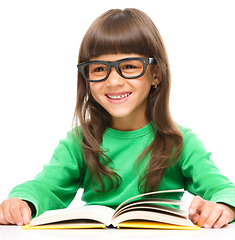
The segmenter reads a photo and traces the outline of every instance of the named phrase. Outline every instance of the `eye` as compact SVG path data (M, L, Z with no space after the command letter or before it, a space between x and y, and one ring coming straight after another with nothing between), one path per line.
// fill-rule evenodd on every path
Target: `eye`
M132 69L137 68L135 66L131 65L126 65L126 67L125 65L123 69Z
M89 73L94 73L94 74L106 72L107 70L107 66L103 64L99 64L93 63L88 65Z
M106 69L102 67L98 67L94 69L94 72L99 72L106 71Z

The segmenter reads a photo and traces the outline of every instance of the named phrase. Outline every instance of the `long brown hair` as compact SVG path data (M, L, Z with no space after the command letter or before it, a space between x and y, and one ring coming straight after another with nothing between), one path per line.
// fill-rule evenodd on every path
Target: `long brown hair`
M155 58L162 74L162 80L157 89L151 88L146 111L146 118L153 123L153 127L157 129L155 137L151 144L144 151L139 158L139 162L147 153L151 152L151 156L147 167L142 173L140 177L139 188L145 191L152 191L158 188L166 167L170 166L177 161L181 153L183 145L183 137L171 116L169 108L169 100L171 80L170 69L166 50L163 42L158 30L148 15L139 10L129 8L124 10L116 9L109 10L96 19L91 25L85 35L81 44L78 59L78 63L89 61L92 58L107 54L130 53L134 53ZM79 124L83 135L83 148L85 160L92 179L93 187L100 186L99 190L103 191L117 187L122 182L119 176L108 164L110 160L100 146L105 129L111 125L111 116L106 110L95 101L90 92L88 85L82 76L78 71L77 94L77 99L74 117L74 121L76 133L79 137L78 128ZM110 183L109 188L104 185L104 178ZM102 159L102 163L98 160L100 155Z

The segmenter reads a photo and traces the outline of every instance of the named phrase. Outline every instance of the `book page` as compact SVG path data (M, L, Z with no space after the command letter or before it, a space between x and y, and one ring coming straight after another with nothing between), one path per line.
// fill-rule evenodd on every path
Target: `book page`
M133 210L144 209L151 211L159 211L174 214L174 215L182 217L187 218L189 212L178 209L157 204L166 203L166 202L157 201L154 199L147 199L145 200L140 202L139 200L131 202L126 205L125 205L114 214L112 220L123 213L124 212Z
M116 227L120 223L131 220L143 220L160 222L170 224L186 226L190 226L192 227L195 225L187 218L178 217L173 215L162 213L155 212L151 212L135 210L136 211L132 211L124 213L120 215L112 221L113 226Z
M175 189L177 190L172 190L158 191L146 193L138 195L128 199L120 204L116 209L114 214L116 214L116 212L118 212L120 208L130 201L131 201L137 198L144 196L152 195L157 194L168 193L183 192L185 191L182 189ZM181 201L180 200L181 204L176 204L179 205L183 205L184 203L185 202ZM175 200L168 200L171 201L177 201Z
M95 205L89 205L85 206L76 208L71 208L55 210L47 211L43 213L43 214L36 218L31 221L30 226L34 226L39 225L51 223L55 222L59 222L68 220L83 219L88 219L97 221L102 223L106 225L110 225L110 221L113 214L114 214L114 210L111 208L105 206Z

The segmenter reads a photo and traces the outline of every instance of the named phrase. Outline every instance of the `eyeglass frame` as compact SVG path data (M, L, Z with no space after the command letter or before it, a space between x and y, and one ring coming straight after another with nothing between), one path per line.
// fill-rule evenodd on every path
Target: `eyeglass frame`
M134 57L130 58L126 58L115 61L111 61L95 60L90 61L81 63L77 65L78 70L82 75L85 80L89 82L101 82L106 80L109 76L111 71L111 67L114 67L120 76L126 79L133 79L138 78L144 75L149 64L157 63L155 59L156 58L142 57ZM90 64L92 63L98 63L103 64L107 66L107 74L105 78L98 80L92 80L87 78L84 70L86 65ZM119 68L120 63L127 61L131 61L134 60L139 60L143 65L143 69L142 73L136 76L132 77L128 77L123 75Z

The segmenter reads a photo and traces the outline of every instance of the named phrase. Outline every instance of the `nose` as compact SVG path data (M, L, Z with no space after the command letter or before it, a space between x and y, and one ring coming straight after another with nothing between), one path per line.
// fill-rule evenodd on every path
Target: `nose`
M115 68L113 67L111 67L109 76L108 77L106 81L107 86L110 87L114 87L123 86L125 82L125 79L119 75L119 74Z

